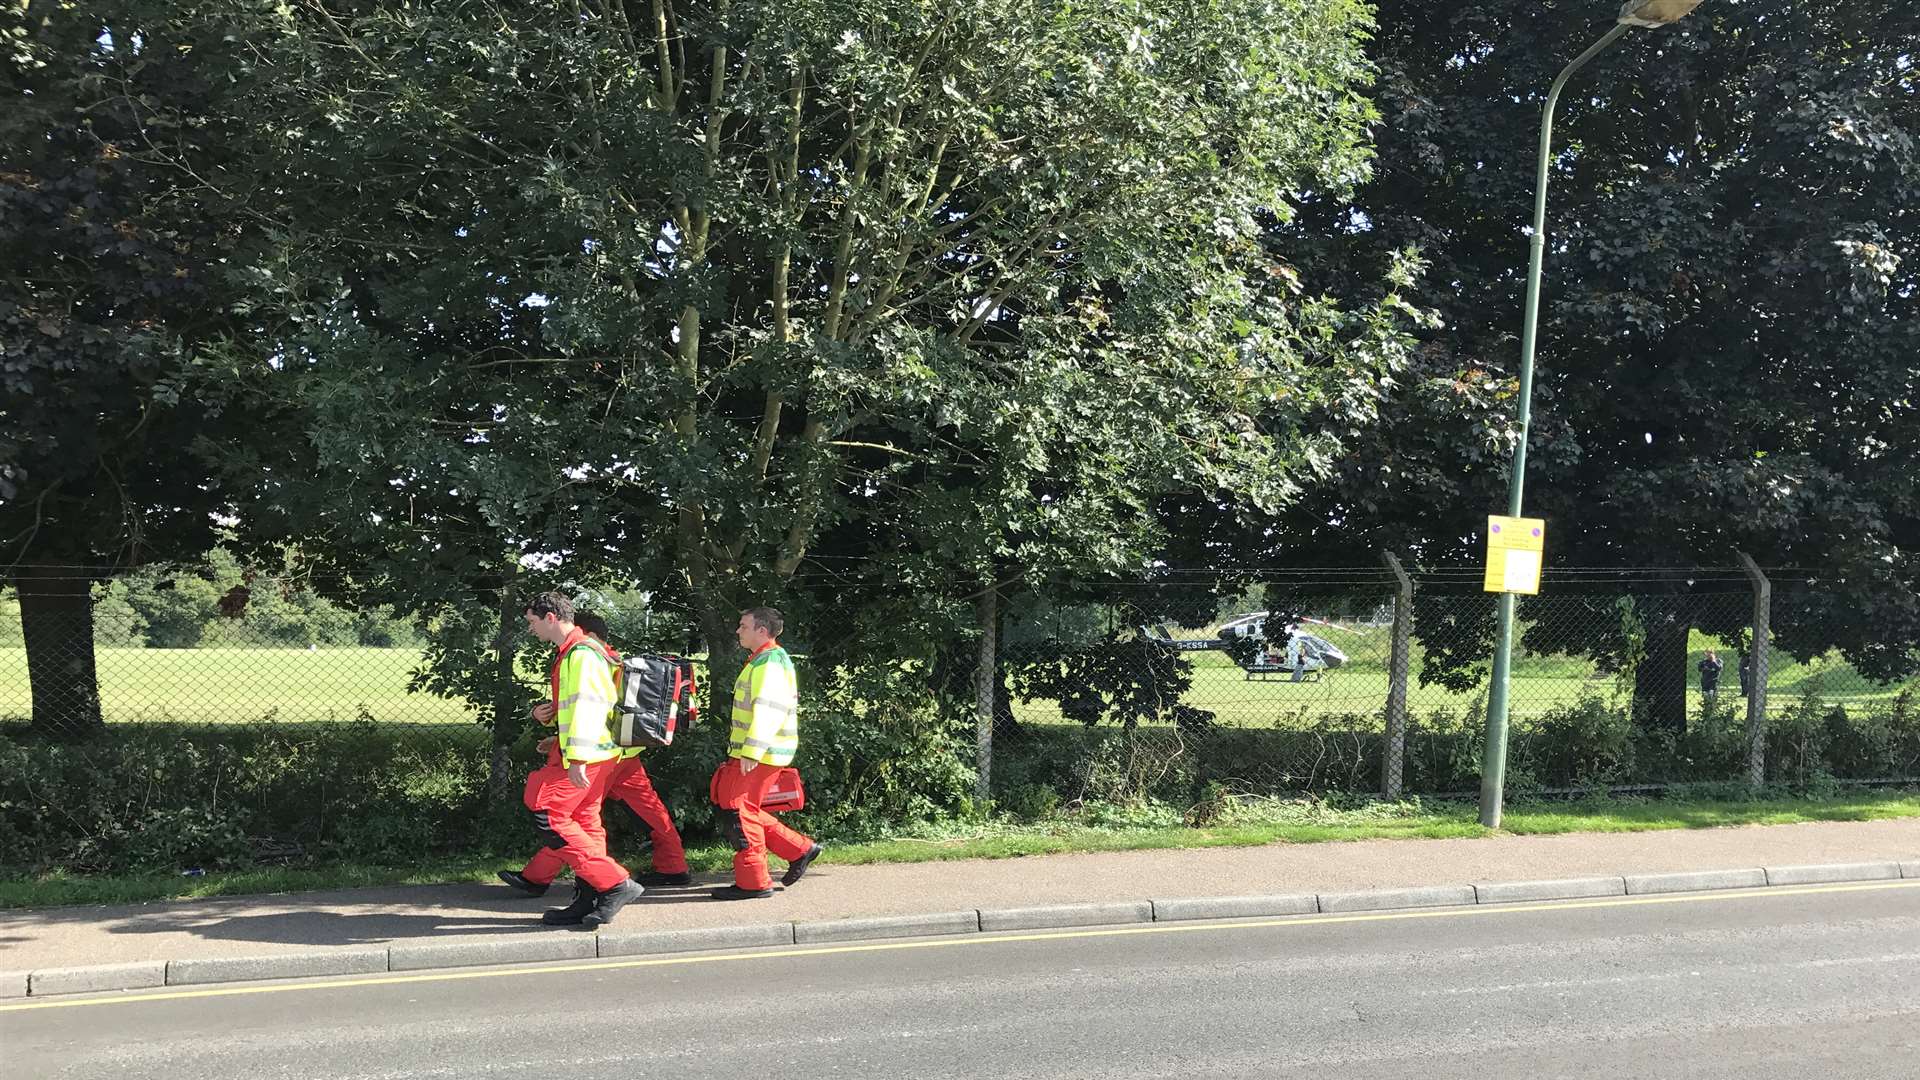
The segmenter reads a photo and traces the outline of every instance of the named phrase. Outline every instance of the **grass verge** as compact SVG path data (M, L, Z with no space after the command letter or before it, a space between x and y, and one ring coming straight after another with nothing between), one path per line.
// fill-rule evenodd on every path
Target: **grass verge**
M1364 802L1344 806L1313 800L1263 800L1228 807L1216 823L1194 828L1169 820L1170 813L1130 812L1123 820L1061 820L1037 824L995 823L929 829L926 834L831 845L823 862L859 865L1114 851L1256 846L1273 843L1315 843L1384 839L1439 839L1492 835L1478 824L1476 807L1468 803ZM523 852L429 858L408 867L333 865L258 868L188 877L175 874L80 876L65 874L0 877L0 910L87 904L122 904L226 896L492 880L496 871L518 866ZM1739 826L1920 818L1920 792L1902 791L1742 800L1679 797L1659 799L1592 798L1572 802L1516 804L1506 813L1502 832L1515 835L1630 832ZM731 852L716 846L688 850L695 871L721 871L731 864Z

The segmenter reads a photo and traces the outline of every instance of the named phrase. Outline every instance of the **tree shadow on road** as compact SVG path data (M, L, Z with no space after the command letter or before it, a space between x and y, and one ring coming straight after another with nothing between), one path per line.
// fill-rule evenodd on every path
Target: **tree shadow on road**
M455 912L445 914L355 913L316 910L296 912L240 915L157 913L124 919L106 928L113 934L187 933L203 939L328 946L383 944L458 935L509 934L554 929L541 925L537 911L521 917L487 917Z
M384 887L283 895L223 897L145 905L91 906L0 912L0 944L56 943L65 933L103 932L110 935L185 935L202 940L324 947L376 945L428 941L442 938L581 931L581 927L551 927L541 922L544 909L566 905L573 895L572 881L562 879L541 898L528 897L496 884ZM729 875L700 875L688 885L651 887L616 924L620 930L650 930L646 909L661 905L712 904L711 888L731 881Z
M92 922L117 935L184 933L206 940L330 946L381 944L457 936L517 934L566 930L541 923L543 910L566 904L573 894L568 882L561 881L542 898L527 897L500 886L479 884L421 889L372 889L324 894L214 899L117 911L98 908L19 913L23 921ZM621 929L645 929L647 919L635 916L650 905L712 902L708 890L724 880L716 877L685 886L652 888L631 907Z

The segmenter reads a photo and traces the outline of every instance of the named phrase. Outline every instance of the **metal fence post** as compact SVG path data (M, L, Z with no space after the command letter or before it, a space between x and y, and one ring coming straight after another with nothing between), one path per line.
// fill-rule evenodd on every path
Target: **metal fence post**
M975 617L979 640L974 685L975 691L977 759L976 795L981 801L990 798L997 671L997 583L990 578L986 588L975 597Z
M1767 727L1766 715L1770 660L1770 612L1771 590L1770 582L1753 559L1744 552L1735 552L1754 590L1750 654L1750 676L1747 681L1748 771L1750 784L1757 787L1764 783Z
M1397 581L1394 603L1388 691L1386 706L1381 789L1384 799L1398 799L1403 791L1404 758L1407 722L1407 701L1411 618L1413 598L1413 583L1394 554L1383 550L1380 554Z

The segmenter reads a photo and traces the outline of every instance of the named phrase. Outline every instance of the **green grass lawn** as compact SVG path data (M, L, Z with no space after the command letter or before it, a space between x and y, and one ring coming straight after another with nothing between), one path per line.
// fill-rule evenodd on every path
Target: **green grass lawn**
M422 661L417 650L365 648L201 648L185 649L99 648L96 653L104 710L110 722L248 723L268 717L292 723L351 720L363 709L380 722L411 724L468 723L463 704L406 691L412 670ZM1385 627L1344 630L1318 626L1314 631L1346 652L1351 662L1312 681L1293 683L1283 676L1249 680L1224 652L1187 652L1194 678L1183 703L1213 712L1221 724L1237 727L1300 727L1347 714L1377 719L1386 704L1390 632ZM1770 710L1781 712L1811 692L1825 702L1854 706L1885 702L1920 680L1880 687L1861 677L1835 653L1803 664L1776 652L1770 678ZM1523 720L1578 701L1583 695L1618 696L1623 688L1584 660L1521 654L1513 667L1512 713ZM1409 710L1421 717L1445 709L1461 715L1485 703L1485 687L1458 694L1418 683L1422 657L1416 643L1408 696ZM0 648L0 718L27 716L30 703L24 648ZM1698 711L1702 702L1693 665L1709 646L1719 648L1729 665L1721 680L1721 700L1734 701L1739 692L1732 651L1711 638L1696 633L1689 665L1689 708ZM1042 724L1065 723L1056 704L1038 701L1015 703L1021 721Z
M1193 682L1182 703L1214 712L1219 723L1237 727L1304 727L1330 716L1351 714L1378 719L1387 701L1391 633L1389 627L1336 628L1316 625L1311 631L1347 653L1350 662L1311 681L1293 683L1282 674L1250 679L1223 651L1185 652L1184 656L1193 666ZM1769 674L1769 712L1785 711L1811 692L1827 703L1854 706L1890 702L1900 691L1920 686L1920 679L1879 686L1861 676L1835 652L1803 664L1775 649ZM1524 651L1516 657L1512 673L1511 714L1518 719L1538 717L1588 696L1615 697L1631 691L1612 676L1600 675L1588 660L1553 656L1529 656ZM1428 715L1443 709L1461 714L1485 704L1486 686L1462 693L1419 683L1424 656L1416 641L1411 658L1407 706L1414 715ZM1726 666L1719 684L1722 703L1738 702L1737 654L1723 642L1696 632L1692 637L1687 673L1689 711L1703 707L1696 665L1708 648L1718 649ZM1045 724L1065 722L1056 704L1042 701L1016 703L1019 718ZM1176 637L1209 637L1208 628L1175 629Z
M409 673L421 662L419 650L352 647L316 650L269 648L205 648L183 649L103 648L95 651L104 714L109 722L147 722L234 723L259 721L270 715L280 722L346 721L363 708L382 722L428 724L470 722L462 704L424 693L408 694ZM25 649L0 649L0 716L26 716L30 710Z

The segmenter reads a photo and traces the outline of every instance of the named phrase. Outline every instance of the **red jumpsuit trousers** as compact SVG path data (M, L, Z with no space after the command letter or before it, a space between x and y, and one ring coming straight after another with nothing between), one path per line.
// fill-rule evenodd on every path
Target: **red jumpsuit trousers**
M576 880L597 891L609 890L629 877L627 870L608 856L605 831L601 821L601 807L620 762L610 760L587 764L588 788L575 788L564 766L550 763L529 775L523 798L546 842L522 871L530 882L551 883L562 864L572 869Z
M736 886L743 890L762 891L773 887L766 859L768 851L791 863L802 857L812 848L812 840L781 823L773 814L761 808L761 803L780 772L779 768L730 757L714 774L711 791L713 801L723 811L732 811L738 824L729 823L729 832L734 833L734 874ZM742 772L743 763L749 770Z
M638 755L608 763L610 776L604 800L624 802L648 827L653 841L652 865L656 872L674 874L688 872L683 845L670 814L654 788ZM552 882L565 862L559 851L550 847L542 847L529 861L522 873L529 881L544 884ZM604 854L607 844L601 808L597 804L588 832ZM557 749L549 754L548 767L558 767L558 753ZM530 776L528 796L531 800L532 780Z

